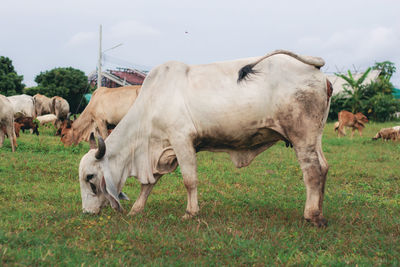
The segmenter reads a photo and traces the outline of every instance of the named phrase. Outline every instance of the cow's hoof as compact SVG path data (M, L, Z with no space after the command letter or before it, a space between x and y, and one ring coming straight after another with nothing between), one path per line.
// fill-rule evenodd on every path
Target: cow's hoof
M321 227L327 227L327 220L323 217L316 217L311 219L305 218L307 222L311 223L314 226L316 226L320 228Z
M137 210L131 209L129 213L128 212L128 216L134 216L141 212L143 210Z
M192 218L196 216L198 214L196 213L194 214L188 211L186 211L184 215L182 217L183 220L187 220Z

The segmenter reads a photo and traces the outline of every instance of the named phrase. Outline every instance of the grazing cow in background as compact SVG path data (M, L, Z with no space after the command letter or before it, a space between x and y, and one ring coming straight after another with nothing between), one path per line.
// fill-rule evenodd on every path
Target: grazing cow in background
M304 218L318 226L326 225L322 210L323 197L328 165L323 153L321 140L329 109L332 86L323 73L318 69L324 65L323 59L306 56L300 56L288 51L278 50L265 56L203 65L188 65L178 62L168 62L153 69L147 76L137 99L125 116L105 141L100 137L97 149L94 138L90 138L91 149L81 160L79 168L79 177L83 212L98 213L102 207L108 203L119 212L123 210L119 199L125 198L122 189L128 177L135 176L142 185L140 194L129 214L133 215L143 210L147 199L152 189L162 175L174 171L179 164L188 196L185 218L190 218L199 212L197 193L197 174L196 151L216 151L229 153L233 162L238 168L248 166L256 156L281 140L292 144L301 167L306 188L306 199Z
M20 128L23 132L28 129L32 129L33 130L32 133L39 135L38 127L39 127L38 123L31 117L20 117L15 119L15 122L18 123Z
M48 97L40 94L36 94L34 97L35 101L35 109L37 113L38 116L46 115L47 114L53 114L57 116L57 120L55 124L56 128L57 128L61 125L62 121L66 119L70 109L68 102L63 98L58 96L55 96L51 98Z
M2 147L4 142L5 136L6 134L10 140L12 151L13 152L14 152L17 145L16 141L16 137L14 125L14 109L12 104L10 100L6 97L2 95L0 95L0 147Z
M393 130L399 131L400 134L400 126L395 126L391 128L395 129Z
M33 96L35 105L35 108L37 116L39 116L52 113L52 103L51 98L48 97L44 95L38 94L37 94Z
M52 113L56 115L57 119L55 123L56 128L59 128L63 120L64 121L68 117L70 109L68 102L64 98L57 96L55 96L51 98L52 103L51 107L52 109Z
M110 88L102 87L96 90L95 90L89 103L80 116L75 120L73 124L70 122L65 123L61 131L61 140L65 146L75 145L82 141L88 141L91 132L98 131L101 136L105 139L108 135L108 129L109 125L117 125L132 105L139 93L141 86L125 86L127 87Z
M394 127L388 128L382 128L372 139L372 140L376 140L380 138L385 141L390 140L394 141L399 140L400 140L400 127L398 126Z
M339 122L338 129L338 137L347 135L346 134L345 129L345 127L349 127L352 128L351 139L354 135L355 130L358 130L360 137L362 136L362 131L365 126L364 124L369 122L368 121L367 117L360 112L354 114L345 110L343 110L338 113ZM335 126L336 128L336 123Z
M16 95L7 97L10 101L12 104L14 111L14 117L24 116L25 117L31 117L35 118L36 117L36 113L34 103L34 98L31 96L24 94L20 95Z

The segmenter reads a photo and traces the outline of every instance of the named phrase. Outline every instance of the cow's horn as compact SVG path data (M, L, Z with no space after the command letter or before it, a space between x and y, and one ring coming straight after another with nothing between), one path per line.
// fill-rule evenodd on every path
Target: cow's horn
M105 155L106 149L105 143L102 137L100 136L98 136L98 150L97 150L95 155L96 159L101 159Z

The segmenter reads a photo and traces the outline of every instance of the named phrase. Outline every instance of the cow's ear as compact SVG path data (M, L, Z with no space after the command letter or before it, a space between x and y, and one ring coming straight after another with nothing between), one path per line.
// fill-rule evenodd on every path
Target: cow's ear
M125 193L121 192L120 192L118 196L119 200L131 200L129 198Z
M155 173L162 174L164 174L169 173L173 171L177 168L178 164L176 155L172 147L166 147L162 152L159 158L155 167Z
M97 149L97 145L94 135L93 131L90 135L89 141L90 147L90 149Z
M66 121L66 128L70 129L72 127L72 123L70 119L68 118Z
M112 208L115 209L120 212L123 212L124 210L121 205L119 201L119 195L115 186L110 176L105 174L102 179L100 185L102 191L105 195L105 196L109 201Z

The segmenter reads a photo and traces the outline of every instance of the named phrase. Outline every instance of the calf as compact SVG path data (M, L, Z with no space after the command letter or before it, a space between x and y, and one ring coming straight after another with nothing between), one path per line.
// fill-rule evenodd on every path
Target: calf
M372 139L372 140L376 140L380 138L385 141L390 140L395 141L400 139L400 132L398 128L399 127L392 127L390 128L382 128Z
M357 129L361 138L362 134L362 131L365 126L364 124L369 122L366 116L360 112L354 114L345 110L343 110L338 113L339 123L337 130L338 130L338 137L346 135L345 131L345 127L349 127L352 128L352 132L351 137L352 138L356 129ZM336 129L336 123L335 125L335 131Z
M57 116L53 114L48 114L44 115L38 116L36 118L42 126L43 125L47 123L52 123L54 124L57 119Z
M33 118L31 117L18 117L20 118L16 118L15 121L16 122L19 124L20 124L20 128L24 133L24 130L28 129L32 129L34 131L31 133L36 133L34 134L39 135L38 127L38 123L33 121Z
M22 124L15 122L14 121L14 126L16 137L19 137L19 134Z
M20 127L21 129L21 124L20 124L16 122L14 122L14 128L16 137L19 137ZM5 135L7 137L9 137L5 126L3 126L2 125L1 130Z

